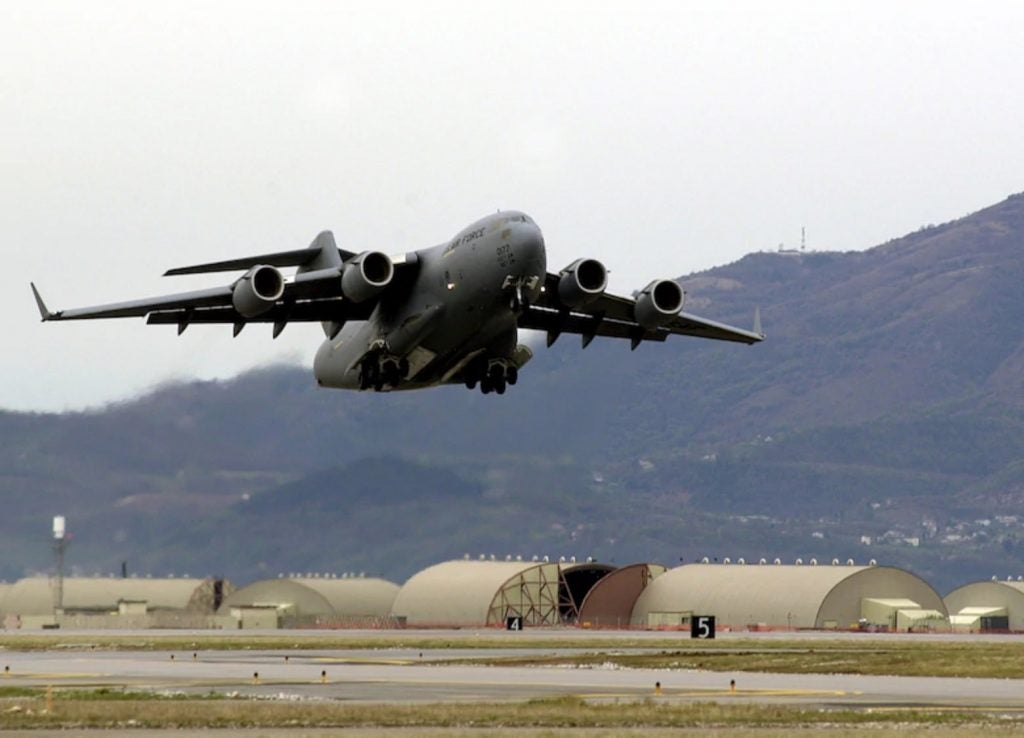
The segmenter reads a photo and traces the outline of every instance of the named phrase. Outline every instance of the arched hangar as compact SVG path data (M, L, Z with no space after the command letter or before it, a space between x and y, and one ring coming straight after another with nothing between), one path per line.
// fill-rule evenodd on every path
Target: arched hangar
M946 595L945 602L954 626L957 630L976 631L1024 631L1024 581L1011 580L1007 581L994 580L971 583L957 588Z
M604 628L624 628L630 626L633 609L640 595L653 579L668 571L665 566L649 563L638 563L619 568L607 574L590 589L580 608L579 622L583 627Z
M147 611L175 611L202 614L212 614L220 603L233 589L229 581L220 579L163 578L68 577L63 578L62 602L65 613L95 614L117 612L122 604L127 602L144 604ZM47 577L31 577L19 580L10 586L0 605L4 614L23 616L52 615L55 605L55 581Z
M251 619L261 609L270 614L269 625L336 624L347 621L351 622L370 621L388 617L399 588L397 584L380 578L350 576L346 577L284 577L258 581L236 590L224 601L218 612L222 615L234 614L241 620ZM266 618L262 618L263 624L267 624Z
M867 627L889 630L948 630L948 613L942 599L929 584L911 573L898 568L880 566L691 564L675 568L653 579L639 596L632 612L632 625L652 627L685 625L693 615L714 615L718 624L739 628L752 626L825 629Z
M508 617L518 616L526 626L575 624L579 616L579 607L591 586L615 567L597 563L563 564L552 562L465 560L447 561L424 569L409 579L399 592L392 608L392 615L412 626L444 626L477 627L502 625Z

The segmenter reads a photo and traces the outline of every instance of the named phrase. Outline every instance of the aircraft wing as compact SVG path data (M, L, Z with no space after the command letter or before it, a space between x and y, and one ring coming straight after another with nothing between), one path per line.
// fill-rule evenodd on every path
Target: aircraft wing
M366 252L360 255L338 249L329 231L319 234L309 248L169 270L165 275L192 274L248 269L246 275L225 286L82 308L54 311L48 309L34 284L32 290L43 321L79 320L109 318L146 317L150 324L177 324L181 333L190 323L217 323L234 324L236 332L247 322L275 323L275 337L289 321L331 322L340 325L349 320L364 320L369 317L383 293L411 275L416 260L406 258L393 261L378 252ZM346 295L342 279L348 269L364 274L362 260L367 255L386 262L387 276L369 285L356 279L351 283L360 293ZM262 295L250 309L241 308L237 293L241 288L258 289L244 283L251 277L254 283L260 270L264 270L274 287L270 296ZM297 266L301 268L292 281L286 281L276 268L281 266Z
M272 308L254 317L242 317L232 305L232 288L228 286L82 308L54 311L48 310L33 282L31 286L43 321L77 320L134 317L148 317L149 324L208 323L220 323L298 321L331 321L364 320L368 318L377 301L357 303L346 301L340 294L329 294L311 299L289 300L289 291L286 286L285 295Z
M519 327L545 331L548 335L549 347L563 332L582 335L584 348L596 336L630 339L633 349L644 340L665 341L669 335L681 335L750 344L764 340L759 317L756 313L753 330L746 330L683 312L668 317L655 328L645 328L635 320L636 299L603 293L581 307L570 308L562 304L558 296L558 276L548 273L540 299L527 307L519 318Z

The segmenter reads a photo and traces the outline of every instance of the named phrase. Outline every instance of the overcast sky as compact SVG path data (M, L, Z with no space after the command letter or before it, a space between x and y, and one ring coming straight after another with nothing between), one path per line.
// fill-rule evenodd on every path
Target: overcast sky
M752 251L798 245L803 225L812 249L865 249L928 224L950 220L1024 190L1024 3L848 2L491 3L199 2L0 2L0 243L5 261L0 293L4 338L0 408L61 410L127 398L170 377L221 377L282 358L309 365L322 335L317 325L292 325L274 342L268 326L252 326L232 341L230 327L194 326L178 339L172 326L146 326L142 319L42 325L27 284L35 279L53 310L215 285L226 277L160 278L168 267L305 246L320 229L333 229L342 248L401 252L441 242L472 220L501 207L529 211L544 231L552 270L584 254L604 260L616 292L733 261Z

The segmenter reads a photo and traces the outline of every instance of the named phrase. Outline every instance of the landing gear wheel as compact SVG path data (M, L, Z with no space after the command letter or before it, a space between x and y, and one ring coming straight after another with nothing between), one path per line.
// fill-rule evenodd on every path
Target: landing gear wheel
M376 357L367 357L362 364L360 374L360 389L365 390L378 387L380 379L379 367L377 363Z
M401 376L398 362L391 360L386 360L382 365L380 373L383 383L395 387L399 384Z
M506 380L508 385L515 385L518 380L518 371L517 367L513 366L509 366L506 372Z

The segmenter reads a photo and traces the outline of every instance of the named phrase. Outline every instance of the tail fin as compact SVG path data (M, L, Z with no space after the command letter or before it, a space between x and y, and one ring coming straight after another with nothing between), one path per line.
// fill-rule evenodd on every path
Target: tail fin
M302 264L297 270L297 274L305 272L341 267L343 263L343 258L337 247L333 234L329 229L319 233L311 243L309 248L310 252L317 251L316 256L308 262ZM325 335L329 340L333 340L340 331L344 324L332 321L322 321L321 326ZM350 258L350 254L346 254L344 258Z
M343 262L342 256L337 247L333 234L329 229L319 233L311 243L307 251L312 254L316 250L315 256L299 265L298 273L313 271L341 266Z

